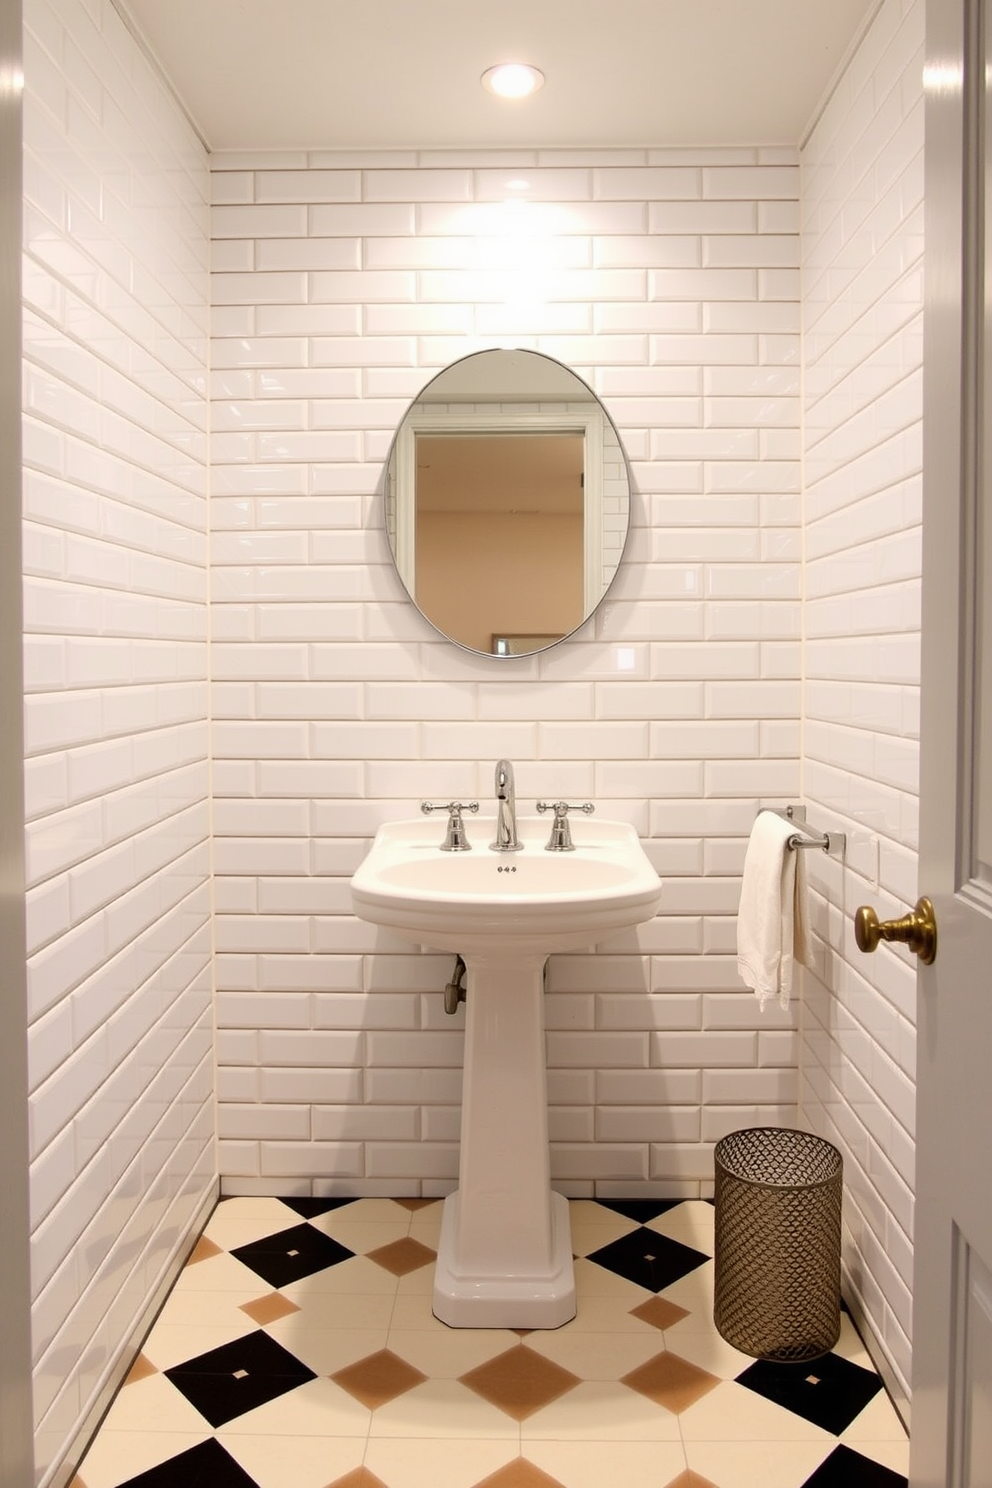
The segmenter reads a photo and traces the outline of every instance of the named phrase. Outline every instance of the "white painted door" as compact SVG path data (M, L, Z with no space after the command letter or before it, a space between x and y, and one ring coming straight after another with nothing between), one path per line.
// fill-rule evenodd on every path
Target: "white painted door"
M992 45L992 0L927 0L927 167L924 461L924 568L920 888L934 902L938 931L936 961L919 971L919 1124L914 1291L914 1374L911 1473L912 1488L992 1488L992 176L992 103L987 101Z

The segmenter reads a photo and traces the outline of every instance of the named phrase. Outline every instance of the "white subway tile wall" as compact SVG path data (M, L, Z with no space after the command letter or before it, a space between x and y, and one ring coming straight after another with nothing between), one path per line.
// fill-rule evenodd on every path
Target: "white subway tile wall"
M800 618L798 163L794 151L510 153L495 166L486 155L213 156L214 193L213 580L220 1164L226 1193L442 1194L456 1181L463 1015L445 1016L440 995L454 958L425 953L352 917L347 881L380 821L416 813L423 797L491 800L495 758L515 760L519 809L530 814L542 795L584 799L636 826L666 883L660 918L591 954L552 958L547 1006L553 1180L570 1196L707 1193L715 1137L738 1125L797 1120L796 1014L759 1009L736 975L735 919L744 844L759 803L795 800L799 788ZM570 642L531 659L478 658L446 643L413 609L392 568L385 533L382 472L393 430L426 382L454 358L506 343L543 351L571 365L604 399L631 461L632 527L624 564L606 603Z
M844 866L811 854L818 975L806 977L803 1041L803 1108L814 1129L841 1145L845 1159L846 1218L845 1261L848 1285L871 1318L899 1385L908 1393L911 1317L916 974L913 958L899 949L865 958L855 948L851 914L858 903L873 903L881 914L899 914L916 899L918 771L923 189L923 0L887 0L813 132L802 154L806 510L805 699L804 785L811 815L849 833Z
M208 185L207 157L111 4L25 0L24 510L27 827L35 1385L39 1482L47 1480L94 1409L117 1363L127 1358L157 1285L178 1254L214 1182L210 977L206 624Z

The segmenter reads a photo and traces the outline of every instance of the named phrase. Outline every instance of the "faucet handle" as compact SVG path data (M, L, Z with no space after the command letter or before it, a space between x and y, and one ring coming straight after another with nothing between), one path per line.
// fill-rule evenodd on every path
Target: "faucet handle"
M578 810L589 816L595 809L593 803L571 804L561 800L554 803L539 801L536 804L538 812L542 814L548 811L554 811L554 819L550 838L546 846L546 851L574 851L568 815L569 810Z
M478 801L467 803L456 802L436 803L425 801L420 804L422 813L428 815L436 810L447 811L449 815L445 839L441 846L442 851L466 851L471 850L462 819L462 811L477 813L479 809Z

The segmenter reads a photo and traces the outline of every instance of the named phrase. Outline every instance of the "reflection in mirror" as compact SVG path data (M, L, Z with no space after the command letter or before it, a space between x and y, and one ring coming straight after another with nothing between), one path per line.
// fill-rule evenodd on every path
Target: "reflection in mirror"
M610 418L586 384L555 360L534 352L493 350L469 356L437 375L409 409L393 442L386 468L386 528L399 575L421 612L441 633L468 649L503 656L525 655L545 648L575 631L593 612L614 577L623 550L629 519L629 486L623 452Z

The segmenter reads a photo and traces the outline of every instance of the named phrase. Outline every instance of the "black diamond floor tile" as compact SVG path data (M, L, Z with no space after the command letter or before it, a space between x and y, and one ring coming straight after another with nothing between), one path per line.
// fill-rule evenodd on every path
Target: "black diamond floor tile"
M305 1223L236 1248L230 1253L276 1289L352 1258L354 1253L309 1224Z
M671 1285L711 1259L706 1255L643 1226L588 1255L587 1259L655 1293Z
M605 1208L644 1225L650 1220L679 1206L681 1200L667 1201L642 1199L622 1200L612 1200L600 1199L595 1201Z
M839 1436L882 1388L878 1375L836 1354L827 1354L814 1361L798 1364L759 1360L737 1377L737 1382L827 1431Z
M895 1471L866 1457L842 1444L837 1447L804 1484L801 1488L908 1488L908 1479Z
M300 1197L296 1198L282 1198L281 1202L300 1216L308 1220L349 1205L354 1203L355 1199L345 1198L335 1198L325 1199L309 1197Z
M251 1478L215 1439L210 1439L122 1483L119 1488L258 1488L255 1479Z
M165 1375L211 1425L216 1428L316 1378L314 1373L263 1331L259 1330L164 1371Z

